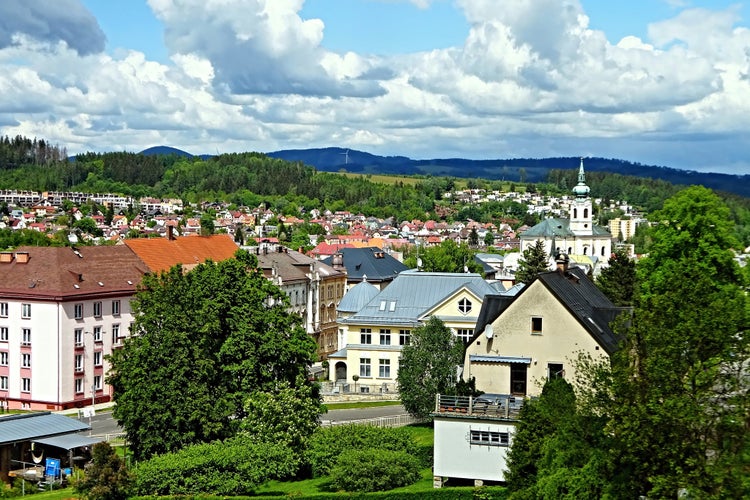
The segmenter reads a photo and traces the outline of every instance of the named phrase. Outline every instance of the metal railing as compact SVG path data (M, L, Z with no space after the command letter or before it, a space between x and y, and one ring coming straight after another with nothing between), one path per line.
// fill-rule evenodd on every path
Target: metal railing
M420 420L408 414L402 414L400 415L388 416L354 420L344 420L340 421L328 420L321 420L321 426L327 427L350 424L367 425L379 427L402 427L410 424L423 422Z
M444 395L438 394L436 398L435 414L461 415L500 418L512 420L518 420L520 412L524 402L524 398L507 395L500 395L489 400L480 397Z

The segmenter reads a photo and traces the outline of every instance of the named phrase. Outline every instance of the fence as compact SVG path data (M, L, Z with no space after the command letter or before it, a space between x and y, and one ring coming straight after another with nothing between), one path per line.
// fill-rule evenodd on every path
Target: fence
M392 416L369 418L370 419L347 420L341 421L325 420L321 421L321 426L326 427L349 424L367 425L379 427L400 427L416 423L420 423L423 421L408 414L401 414Z

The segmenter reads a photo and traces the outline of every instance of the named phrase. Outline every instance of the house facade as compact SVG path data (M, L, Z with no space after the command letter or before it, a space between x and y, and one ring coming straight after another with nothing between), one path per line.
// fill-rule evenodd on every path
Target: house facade
M128 334L133 317L130 307L130 299L142 277L149 269L128 247L105 247L58 248L52 247L21 247L15 251L0 253L0 405L9 409L59 410L109 401L112 395L111 388L104 382L109 367L106 358Z
M458 337L467 342L472 338L484 295L501 292L502 288L491 285L478 274L468 273L437 273L410 270L402 272L385 288L375 295L356 313L339 319L340 334L345 343L337 352L328 357L331 365L330 380L335 383L356 386L358 392L397 392L396 384L401 350L409 342L413 330L422 325L432 316L440 318Z

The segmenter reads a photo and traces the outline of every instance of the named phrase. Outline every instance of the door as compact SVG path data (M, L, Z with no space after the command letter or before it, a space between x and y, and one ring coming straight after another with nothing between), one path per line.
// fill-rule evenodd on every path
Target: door
M510 368L511 368L510 389L511 394L516 395L525 396L527 389L527 371L528 365L523 363L511 363Z

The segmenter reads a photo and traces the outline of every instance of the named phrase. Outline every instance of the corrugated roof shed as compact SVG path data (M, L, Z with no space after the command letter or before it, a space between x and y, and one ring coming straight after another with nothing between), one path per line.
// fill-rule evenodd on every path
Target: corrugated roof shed
M90 429L89 426L75 419L50 412L7 415L0 417L0 445L9 444L31 440L39 438L68 434Z

